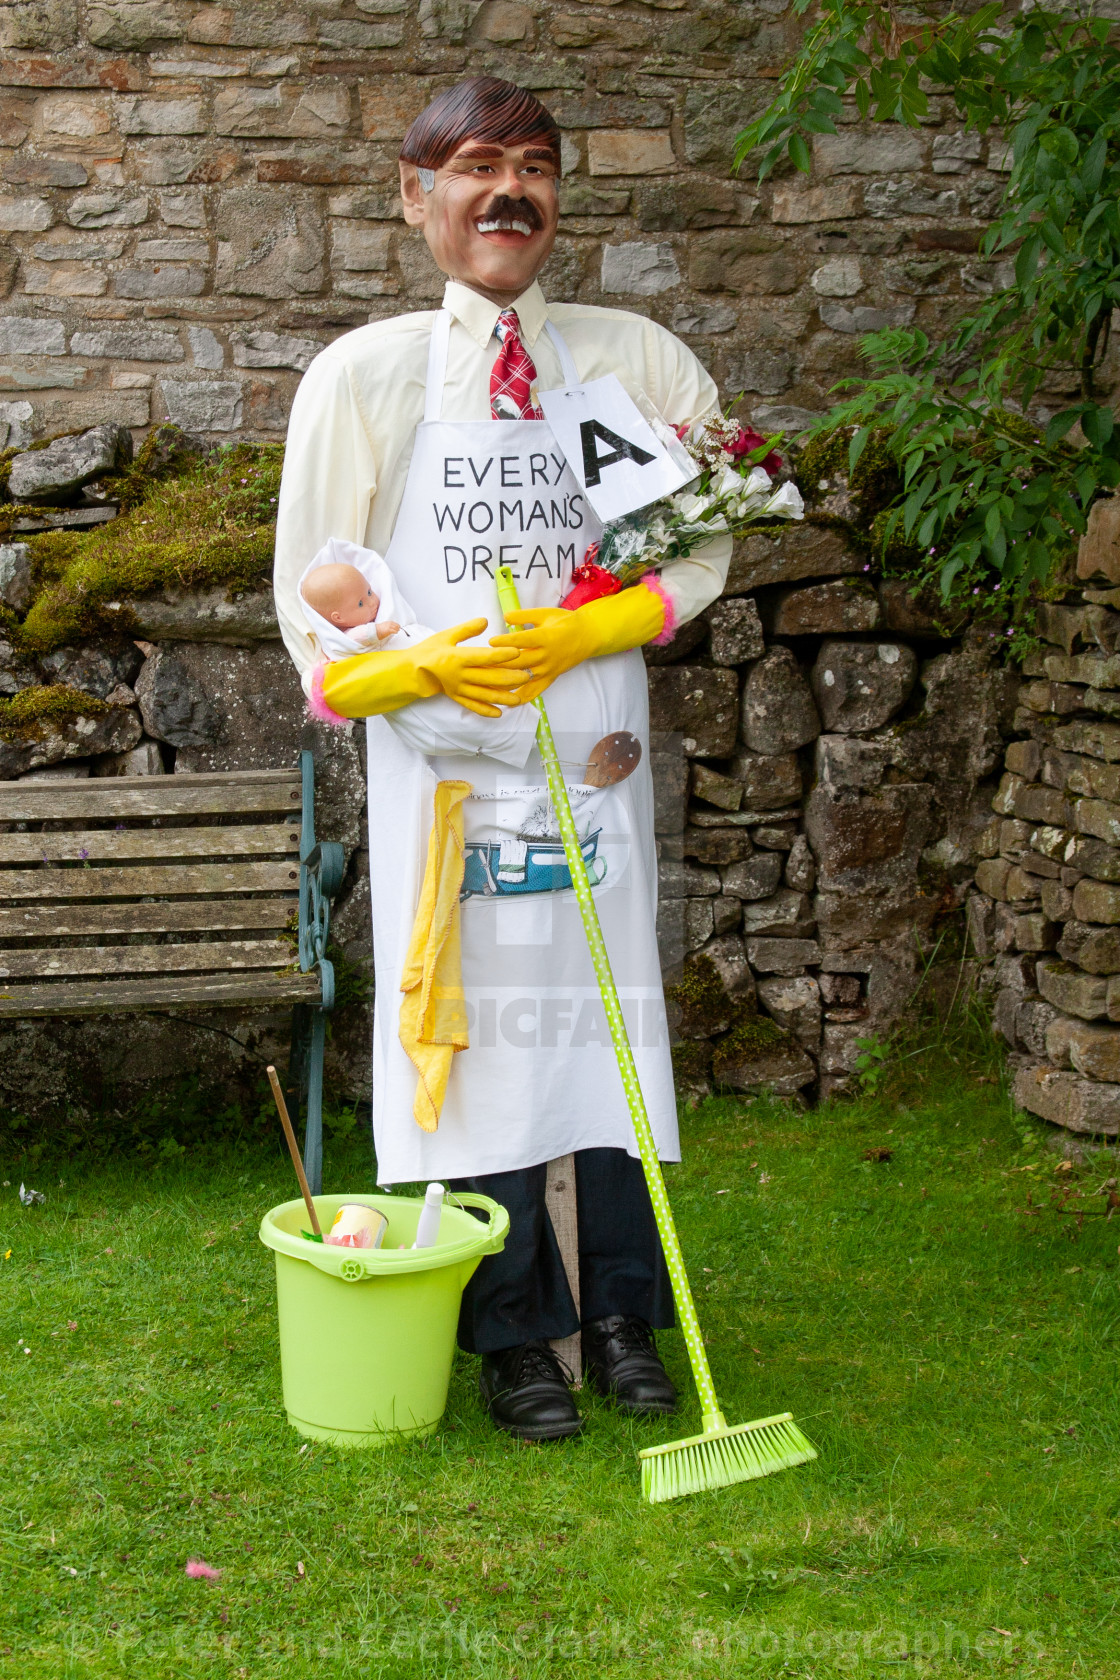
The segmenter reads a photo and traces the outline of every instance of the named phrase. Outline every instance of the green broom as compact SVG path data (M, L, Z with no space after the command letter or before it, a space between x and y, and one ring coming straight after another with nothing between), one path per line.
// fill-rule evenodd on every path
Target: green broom
M702 1409L703 1434L640 1451L643 1496L652 1503L760 1477L817 1458L816 1450L787 1413L729 1427L720 1409L625 1025L564 779L543 699L534 702L539 714L536 737L609 1026L665 1258L668 1265L674 1299ZM520 608L515 580L509 567L497 568L498 599L505 615Z

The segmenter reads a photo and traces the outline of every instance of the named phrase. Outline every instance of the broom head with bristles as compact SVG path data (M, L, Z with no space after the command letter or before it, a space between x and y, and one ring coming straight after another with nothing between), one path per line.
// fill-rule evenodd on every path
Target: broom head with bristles
M815 1459L819 1454L792 1419L792 1414L786 1413L736 1426L723 1425L682 1441L645 1449L640 1452L643 1497L653 1504L693 1493L711 1490L771 1474Z

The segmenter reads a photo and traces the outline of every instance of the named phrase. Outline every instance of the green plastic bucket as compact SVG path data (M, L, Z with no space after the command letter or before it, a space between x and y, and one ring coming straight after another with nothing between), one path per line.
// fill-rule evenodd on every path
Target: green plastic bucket
M304 1436L340 1445L367 1446L432 1430L445 1408L462 1292L483 1257L502 1249L510 1222L506 1210L484 1195L461 1193L443 1206L437 1244L421 1250L411 1250L423 1200L365 1193L314 1197L320 1225L326 1232L342 1204L359 1202L380 1210L389 1222L381 1249L359 1250L309 1242L300 1235L308 1220L303 1200L286 1202L264 1214L258 1235L275 1256L283 1396L289 1422ZM485 1210L489 1222L481 1223L466 1208Z

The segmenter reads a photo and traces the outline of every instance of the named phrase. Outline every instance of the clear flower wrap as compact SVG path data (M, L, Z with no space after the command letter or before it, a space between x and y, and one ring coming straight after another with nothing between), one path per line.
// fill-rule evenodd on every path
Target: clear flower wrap
M803 502L797 487L788 481L775 488L770 474L783 465L773 446L781 437L767 439L721 416L696 423L680 439L697 466L697 478L679 492L606 525L593 563L618 578L623 586L725 533L739 538L765 519L803 519Z

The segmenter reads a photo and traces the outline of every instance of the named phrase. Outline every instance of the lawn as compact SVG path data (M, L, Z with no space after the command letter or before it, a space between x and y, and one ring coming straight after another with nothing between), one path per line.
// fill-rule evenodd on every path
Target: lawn
M549 1447L519 1447L489 1429L475 1404L473 1360L459 1359L444 1424L429 1441L358 1455L302 1444L283 1419L275 1339L272 1260L255 1235L262 1210L294 1193L280 1144L30 1165L9 1149L0 1162L0 1404L0 1674L7 1680L335 1677L667 1680L675 1676L1115 1675L1119 1658L1113 1615L1120 1596L1120 1427L1114 1361L1120 1221L1030 1213L1059 1185L1099 1213L1112 1156L1064 1165L1041 1127L1014 1114L988 1052L963 1063L944 1050L912 1058L879 1093L806 1113L778 1103L712 1100L684 1118L686 1162L667 1173L721 1396L731 1422L789 1408L821 1450L817 1463L758 1482L654 1508L640 1502L636 1448L698 1427L691 1392L676 1420L630 1423L584 1395L585 1438ZM357 1191L375 1184L368 1144L359 1129L328 1150L328 1182ZM673 1374L688 1387L683 1342L671 1332L662 1341ZM43 1206L20 1208L20 1177L47 1193ZM191 1556L222 1570L215 1582L185 1576Z

